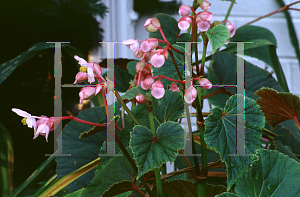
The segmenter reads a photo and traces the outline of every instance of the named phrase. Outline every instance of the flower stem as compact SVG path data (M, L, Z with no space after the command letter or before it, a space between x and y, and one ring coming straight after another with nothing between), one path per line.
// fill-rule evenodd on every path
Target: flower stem
M172 51L171 49L169 52L173 62L178 75L181 81L183 81L183 79L179 70L176 62Z
M128 108L124 102L123 101L117 90L115 90L115 94L117 98L117 99L120 103L131 118L134 122L135 124L140 125L140 124L137 119L136 119L132 113Z
M282 11L289 9L289 7L295 4L300 3L300 1L297 1L288 5L286 5L280 8L279 9L272 12L263 16L259 17L258 18L247 23L242 26L244 26L249 25L257 21L270 16Z
M164 40L164 41L168 42L161 28L158 28Z
M166 165L166 163L164 163L161 167L161 171L162 175L163 175L167 174Z
M232 1L228 9L224 20L226 21L227 20L229 16L233 6L235 2L233 1Z

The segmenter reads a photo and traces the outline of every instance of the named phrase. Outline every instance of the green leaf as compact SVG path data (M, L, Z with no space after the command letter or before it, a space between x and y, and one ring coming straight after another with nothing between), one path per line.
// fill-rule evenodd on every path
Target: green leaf
M12 175L14 159L13 156L13 146L11 137L10 133L2 123L0 121L0 173L0 196L9 196L10 194L10 189L12 189L12 184L11 186L12 180Z
M223 110L217 107L209 111L213 114L208 116L205 122L205 140L208 146L215 149L220 155L222 161L226 163L227 169L227 180L228 186L227 190L229 190L236 181L255 159L255 156L229 156L229 154L236 154L236 148L237 144L236 139L236 132L240 132L242 136L245 136L245 154L254 154L256 150L261 147L261 139L262 135L261 132L265 125L265 119L262 112L259 107L255 102L255 101L247 97L243 97L242 95L234 95L229 98ZM240 115L241 116L242 111L238 111L238 106L240 107L244 106L244 122L237 122L236 118ZM243 134L244 130L237 130L237 124L241 124L245 129L245 134Z
M114 195L109 195L112 196L122 193L126 191L130 191L133 190L132 179L133 181L136 175L133 169L125 156L115 156L107 162L102 168L95 173L95 177L93 179L84 191L82 195L82 197L98 196L101 196L107 191L113 192L109 190L116 184L120 183L119 187L115 188L114 191ZM118 154L122 154L121 150Z
M221 194L214 197L236 197L238 196L232 193L226 192L225 192Z
M169 43L173 44L171 45L175 44L178 38L179 32L180 34L180 30L178 27L178 21L169 15L162 13L158 13L160 14L156 14L155 16L159 21L161 25L161 28L165 36ZM157 32L150 32L149 37L152 38L157 38L163 40L164 40L162 36L161 35L160 31L155 31ZM159 41L159 45L157 46L163 47L167 46Z
M275 150L277 150L284 154L289 156L290 158L294 159L298 162L300 162L300 160L293 154L291 148L289 147L288 149L288 146L284 146L280 140L274 140L275 146Z
M273 139L275 140L277 140L281 141L281 142L284 146L288 146L287 145L291 147L293 153L297 155L300 155L300 139L293 136L292 134L288 133L289 134L281 135L280 135Z
M153 141L153 134L150 129L144 126L138 125L134 127L131 133L131 137L129 145L133 152L135 161L139 170L138 178L144 174L160 166L167 161L172 162L175 160L179 149L183 149L185 141L185 132L179 123L175 122L167 122L162 124L157 128L156 132L158 139Z
M101 132L93 135L93 137L88 137L83 139L79 139L80 133L90 130L93 126L80 123L72 120L65 126L62 132L62 149L64 154L71 154L71 156L60 156L56 158L57 164L57 169L56 169L58 177L59 178L74 171L80 167L92 161L97 158L101 146L106 139L106 131ZM105 107L96 107L80 112L77 118L92 122L98 123L101 120L106 117ZM77 190L87 186L94 176L94 170L91 170L67 186L64 190L66 194Z
M173 92L170 90L166 90L165 94L162 99L154 99L153 104L153 113L155 118L158 122L160 124L170 121L177 121L180 116L184 113L184 106L183 99L180 93L178 92Z
M122 69L118 66L115 69L115 87L117 91L122 92L126 92L128 89L130 85L129 83L134 77L129 72Z
M300 165L299 163L285 155L277 151L260 149L257 151L259 159L253 163L252 167L245 173L237 183L235 189L236 194L240 197L257 196L299 196L300 188L300 170L299 172Z
M170 78L178 80L180 80L174 64L173 63L171 56L169 55L168 59L167 59L162 67L158 68L156 68L152 66L153 72L153 76L163 75ZM184 78L184 55L179 54L175 52L172 54L174 54L175 60L181 75ZM161 79L161 80L164 85L164 87L170 86L173 82L165 79ZM173 45L175 48L183 52L185 52L185 49L177 45Z
M80 189L76 191L65 196L66 197L80 197L82 194L84 190L84 188L83 188L81 189Z
M162 183L163 194L171 194L171 196L176 197L198 197L198 195L197 184L189 181L183 180L175 180L171 181L167 181ZM223 185L215 186L210 184L206 184L205 191L206 189L206 197L212 197L216 196L216 195L226 191L226 187L222 186ZM155 186L153 190L156 191L156 187Z
M236 80L237 82L237 59L241 58L234 55L221 52L218 52L213 55L214 61L212 66L212 70L209 69L209 73L208 78L213 84L226 85L237 85ZM283 91L277 81L273 78L271 74L264 70L246 61L245 62L245 71L244 75L245 79L245 95L253 99L257 99L259 97L253 94L262 87L270 87L275 89L278 91ZM221 93L208 98L211 104L223 108L225 104L229 97L229 96ZM206 95L216 91L220 88L218 87L214 87L205 91ZM236 87L226 87L232 94L236 94Z
M145 90L140 87L142 86L139 86L132 88L126 91L124 95L121 96L122 99L126 99L130 100L134 98L135 98L136 94L141 93L139 94L144 94L142 95L146 96L146 94L148 91L149 90Z
M54 43L50 43L40 42L36 44L35 44L27 50L23 52L23 53L12 59L8 61L1 64L0 65L0 74L1 72L0 79L0 84L20 65L32 58L38 54L43 50L51 48L55 49L55 45ZM66 50L73 58L75 54L80 55L82 55L82 53L75 48L71 46L66 44L62 44L62 48ZM83 57L85 56L80 56Z
M272 128L272 129L278 124L286 120L293 119L298 117L300 113L300 98L297 96L290 93L279 93L275 90L270 88L262 88L255 92L255 94L260 97L259 98L255 103L259 104L267 120L267 124L268 122Z
M138 61L132 61L128 62L128 63L126 67L129 72L132 76L135 76L136 74L136 65Z
M293 45L295 53L299 63L299 67L300 65L300 50L299 43L295 29L290 15L288 11L289 10L283 10L283 12L287 21L288 28L289 32L289 37L292 45ZM285 6L284 2L281 0L276 0L277 4L281 7Z
M218 25L212 28L207 30L206 33L206 34L208 37L212 46L213 54L219 48L224 45L227 40L228 38L229 40L229 31L227 27L223 25Z
M275 72L278 81L284 91L289 92L284 74L276 53L276 49L277 45L276 40L274 36L271 31L262 27L254 26L244 26L237 29L235 36L230 39L231 42L241 42L241 41L245 42L249 41L254 43L250 44L250 43L245 44L245 55L253 57L263 61L267 64L271 66ZM236 48L236 44L228 44L224 52L237 53L233 50ZM267 46L262 46L265 44Z

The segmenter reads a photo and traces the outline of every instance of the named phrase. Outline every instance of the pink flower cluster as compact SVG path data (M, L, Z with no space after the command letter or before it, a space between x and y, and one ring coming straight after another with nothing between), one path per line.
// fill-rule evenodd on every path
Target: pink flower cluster
M54 130L56 128L60 121L60 118L52 117L49 118L45 116L33 116L25 111L16 108L12 108L12 111L19 115L20 116L25 117L21 120L24 125L28 125L29 128L34 128L34 138L32 139L36 139L39 135L45 136L47 142L48 142L48 138L49 132ZM36 118L40 120L36 121Z
M91 98L95 95L104 93L107 89L109 91L113 90L114 86L113 82L111 81L106 81L102 76L102 70L99 64L92 62L87 63L85 60L75 55L74 57L78 62L81 65L80 70L75 77L75 81L73 84L79 83L84 81L88 79L89 83L91 83L95 81L95 77L98 79L99 83L96 87L90 87L90 86L82 88L79 94L81 104L84 99L88 99Z

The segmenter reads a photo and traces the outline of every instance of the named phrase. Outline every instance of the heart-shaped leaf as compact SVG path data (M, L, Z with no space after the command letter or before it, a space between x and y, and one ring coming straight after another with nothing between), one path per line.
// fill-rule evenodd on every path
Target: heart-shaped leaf
M291 159L287 156L277 151L260 149L257 151L259 159L253 163L251 168L245 173L237 183L235 189L236 194L240 197L257 196L299 196L300 188L300 164L293 159Z
M255 103L259 104L267 120L267 124L268 122L272 128L273 129L277 124L290 119L297 119L300 113L300 98L290 93L279 93L275 90L270 88L262 88L254 94L260 97Z
M149 171L153 170L155 168L160 167L164 163L168 161L173 162L176 158L179 149L183 149L185 141L185 132L179 123L175 122L167 122L162 124L157 128L156 132L157 138L154 138L153 134L151 130L144 126L138 125L134 127L131 133L131 137L129 145L133 152L135 161L139 170L138 178Z
M241 136L245 136L245 154L254 154L256 150L261 147L261 139L262 135L261 132L265 125L265 119L262 112L259 107L255 102L255 101L247 97L243 97L242 95L234 95L229 98L223 110L217 107L209 111L213 114L208 116L205 122L205 140L208 146L215 149L220 155L222 161L226 163L227 169L227 175L228 191L236 181L241 177L243 172L248 169L249 165L254 161L255 157L253 156L229 156L229 154L236 154L237 148L236 150L237 144L236 140L237 136L237 132L239 132ZM237 116L245 117L244 121L237 122ZM246 129L238 130L237 128L238 125Z
M144 95L145 96L147 95L145 94L149 91L147 90L145 90L140 87L142 86L139 86L132 88L126 91L124 95L121 96L122 99L127 99L131 100L131 99L135 98L136 94L138 94L139 93Z
M206 33L206 34L208 37L212 46L213 52L214 53L219 48L224 45L227 40L228 38L229 40L229 31L227 27L223 25L216 25L216 26L212 28L207 30Z

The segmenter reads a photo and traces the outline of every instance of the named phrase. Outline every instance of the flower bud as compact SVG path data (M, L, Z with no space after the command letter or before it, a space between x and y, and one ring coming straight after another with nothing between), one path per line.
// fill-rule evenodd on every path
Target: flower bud
M142 61L138 61L140 62L137 62L136 67L136 73L140 72L140 71L144 70L146 63Z
M199 21L198 23L197 21L197 26L200 31L203 32L207 31L210 27L210 23L206 21Z
M209 1L203 0L201 6L200 4L201 9L206 10L210 9L211 3L207 2Z
M212 84L208 79L204 78L199 78L199 85L202 85L200 86L206 89L211 89L212 88Z
M86 87L82 88L79 94L80 99L80 103L82 103L83 100L86 99L93 97L95 93L95 88L93 87Z
M75 82L73 84L79 83L84 81L88 79L88 76L86 72L85 73L83 72L78 72L76 76L75 77Z
M192 21L190 17L189 16L185 16L181 18L178 22L178 27L179 29L184 31L184 30L188 29Z
M139 94L136 94L135 98L137 103L140 104L146 103L147 101L146 97L142 94L138 93Z
M165 92L165 90L162 82L161 81L157 81L153 83L151 87L151 92L152 96L156 98L157 99L159 99L163 97Z
M168 51L164 49L157 49L155 53L150 60L151 64L156 68L160 68L165 62L168 57Z
M227 25L227 27L230 33L229 36L229 38L233 37L235 35L236 29L235 25L230 23L230 24Z
M131 39L127 40L126 40L122 42L122 43L132 50L134 54L135 52L136 54L136 52L139 48L139 44L137 40Z
M182 16L186 16L190 14L191 12L191 7L188 5L181 5L179 9L179 14Z
M141 48L143 52L148 52L152 49L155 49L158 45L158 40L154 38L148 38L150 39L146 39L143 43L142 41Z
M179 89L177 85L175 84L177 83L172 83L170 87L170 90L174 92L176 91L179 92Z
M199 14L199 18L204 21L210 21L214 18L213 17L212 13L207 11L204 11Z
M102 75L102 70L99 64L97 63L93 63L94 71L97 75Z
M153 84L154 80L152 77L149 77L145 79L141 82L141 85L142 89L146 90L150 89L151 85Z
M147 64L149 65L145 66L144 71L143 69L142 73L147 76L150 75L151 75L151 70L152 72L151 68L151 64Z
M147 31L152 32L156 32L158 29L159 28L161 27L160 23L158 19L154 17L155 18L150 18L145 21L144 26L145 28L146 26Z
M190 104L196 99L197 95L197 90L192 86L191 86L185 91L185 95L184 95L186 103Z

